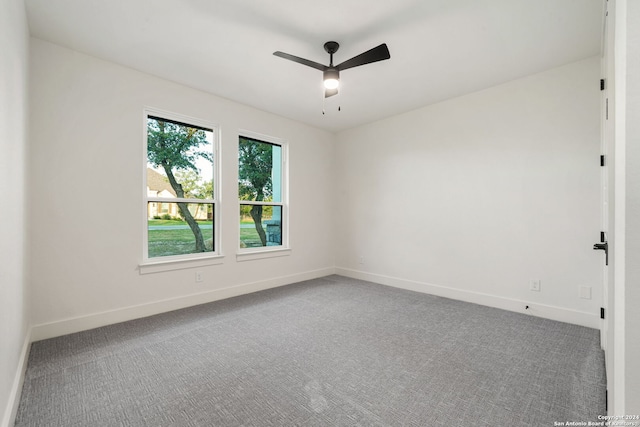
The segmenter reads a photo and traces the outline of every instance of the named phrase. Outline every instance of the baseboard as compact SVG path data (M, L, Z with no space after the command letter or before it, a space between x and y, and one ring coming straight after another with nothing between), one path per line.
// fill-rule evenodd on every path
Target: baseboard
M469 291L422 282L415 281L339 267L335 268L335 273L344 276L368 281L380 284L434 295L521 313L578 325L596 329L600 329L600 318L596 315L584 312L576 311L554 306L539 304L488 294ZM530 309L524 309L528 305Z
M174 298L92 314L33 326L31 335L32 341L37 341L91 329L175 310L250 293L335 274L335 269L331 267L307 272L273 278L265 280Z
M31 330L30 328L25 336L22 348L19 361L13 383L10 392L9 398L0 427L10 427L14 426L20 401L29 355L31 344Z
M591 314L548 305L539 304L487 294L457 289L433 284L338 267L317 270L285 276L194 294L113 310L33 326L30 334L31 342L82 331L206 303L311 279L337 274L385 285L483 305L598 329L600 325L599 317ZM527 310L523 309L527 304L531 308Z

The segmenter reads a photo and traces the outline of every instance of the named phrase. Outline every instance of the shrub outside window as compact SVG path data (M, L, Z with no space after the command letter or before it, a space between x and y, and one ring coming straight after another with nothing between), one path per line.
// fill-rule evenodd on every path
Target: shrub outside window
M146 165L145 169L146 203L145 219L146 225L144 259L148 261L198 258L218 253L217 234L217 169L216 165L217 129L213 126L196 120L167 113L146 112Z

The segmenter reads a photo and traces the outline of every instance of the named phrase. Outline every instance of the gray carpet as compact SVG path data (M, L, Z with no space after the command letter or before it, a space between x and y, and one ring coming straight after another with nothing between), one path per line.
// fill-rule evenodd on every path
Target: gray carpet
M597 415L605 413L605 388L604 359L596 330L336 276L332 276L62 337L33 343L15 426L474 426L553 426L555 422L597 420Z

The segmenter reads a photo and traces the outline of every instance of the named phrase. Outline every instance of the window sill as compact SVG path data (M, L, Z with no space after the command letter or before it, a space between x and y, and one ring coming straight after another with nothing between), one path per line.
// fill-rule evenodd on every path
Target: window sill
M140 274L148 274L182 269L203 267L222 264L224 256L222 255L215 255L212 256L196 258L172 260L152 261L139 264L139 270Z
M277 257L288 256L292 253L290 248L281 248L277 249L271 249L255 251L236 253L236 260L239 262L262 259Z

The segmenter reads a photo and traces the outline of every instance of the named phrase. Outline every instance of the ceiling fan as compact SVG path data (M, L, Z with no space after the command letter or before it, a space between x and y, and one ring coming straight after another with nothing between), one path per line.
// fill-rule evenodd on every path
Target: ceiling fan
M333 41L329 41L324 44L325 51L330 54L330 63L328 66L279 51L272 53L276 56L296 62L322 71L325 90L325 98L335 95L338 93L340 71L363 65L388 59L390 58L390 53L386 44L382 44L341 63L337 65L333 65L333 55L339 50L339 43Z

